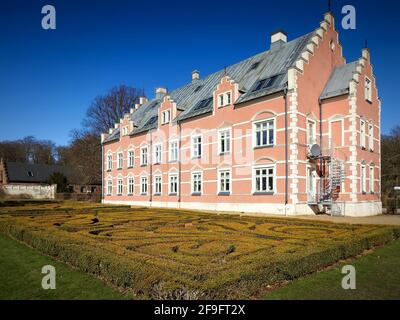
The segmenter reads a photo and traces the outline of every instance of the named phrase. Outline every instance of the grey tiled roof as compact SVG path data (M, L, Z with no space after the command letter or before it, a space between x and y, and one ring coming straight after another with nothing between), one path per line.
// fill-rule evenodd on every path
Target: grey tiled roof
M20 163L5 161L4 163L6 168L8 180L10 182L21 182L42 183L46 183L49 177L52 173L57 172L64 174L68 179L72 173L67 167L55 165L34 164L24 163Z
M330 77L320 97L321 100L330 98L349 93L349 85L350 81L353 77L353 75L356 71L357 62L353 62L348 64L341 66L335 68Z
M211 98L216 87L224 76L227 75L239 85L239 90L243 93L235 103L238 104L242 103L283 90L287 84L287 72L289 68L293 66L300 55L315 34L313 32L283 44L280 47L260 53L243 61L212 74L204 78L187 84L173 91L169 94L182 112L177 119L181 121L201 115L206 114L212 111L212 104L205 105L203 108L196 108L204 100ZM149 121L152 117L158 117L158 108L161 104L161 100L153 99L142 106L130 116L135 126L130 135L141 133L157 127L157 121L148 125ZM255 87L260 80L266 79L274 77L273 85L260 90L254 91ZM104 142L105 143L115 140L119 138L119 130L115 130Z

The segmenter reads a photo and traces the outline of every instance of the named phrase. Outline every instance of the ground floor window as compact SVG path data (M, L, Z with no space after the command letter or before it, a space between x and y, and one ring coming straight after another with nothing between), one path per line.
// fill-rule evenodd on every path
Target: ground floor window
M148 184L147 177L141 177L141 194L143 195L147 195L148 188Z
M365 165L361 165L361 192L365 194L366 192L366 167Z
M162 180L161 176L155 176L154 179L155 192L153 192L157 195L161 195L162 191Z
M118 179L117 186L117 191L118 195L122 195L123 193L123 181L122 179Z
M272 193L274 190L274 167L260 167L254 169L254 189L255 193Z
M196 172L198 173L192 173L192 193L195 194L201 194L202 190L202 173L200 172Z
M219 171L219 192L222 193L230 193L231 189L231 171L229 170L223 170Z
M172 194L177 194L178 192L178 176L176 175L170 175L169 178L169 193Z
M111 179L107 181L107 195L111 196L112 194L112 181Z
M370 193L374 193L375 189L374 191L374 166L370 166L369 183L369 185Z
M129 195L133 195L134 193L134 179L132 178L128 178L128 193Z

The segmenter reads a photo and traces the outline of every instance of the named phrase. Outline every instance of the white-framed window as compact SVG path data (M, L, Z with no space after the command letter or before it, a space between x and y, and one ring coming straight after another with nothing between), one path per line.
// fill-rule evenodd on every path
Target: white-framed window
M275 142L275 123L274 119L268 119L270 120L265 120L256 122L254 123L255 137L255 147L258 147L273 146Z
M128 179L128 193L129 195L133 195L134 193L134 178L130 177Z
M218 107L221 107L231 105L231 91L227 91L229 92L222 93L218 95Z
M197 136L192 137L192 158L200 158L202 154L202 137L201 135L197 135Z
M154 164L160 164L162 161L162 144L155 144L154 147Z
M178 194L178 175L176 174L170 174L169 177L169 194L173 195Z
M369 190L371 194L375 192L375 186L374 188L375 182L374 178L375 179L374 175L375 177L374 171L375 173L375 168L372 164L369 169Z
M273 193L275 189L275 167L273 166L267 166L263 167L257 167L253 169L254 171L254 182L253 180L254 185L253 190L254 188L254 193Z
M128 130L128 126L124 126L123 128L122 126L122 134L123 136L128 135L129 131Z
M141 195L147 195L148 189L148 180L147 176L142 176L141 179L140 183Z
M108 154L110 155L107 155L107 170L110 171L112 170L112 154Z
M229 129L224 129L219 131L219 153L222 154L227 154L231 152L231 130Z
M222 193L230 193L231 191L231 170L223 169L224 170L219 170L219 182L218 180L219 192Z
M154 176L154 194L157 195L161 195L162 191L162 179L161 175L156 175L158 176Z
M112 195L112 190L113 186L112 183L112 179L108 179L107 182L107 195L110 196Z
M365 100L370 101L368 102L372 102L372 95L371 84L371 80L367 77L365 77Z
M117 155L117 165L118 165L117 169L122 169L123 167L123 152L119 152Z
M162 122L160 123L164 124L168 124L171 120L171 110L168 109L168 110L163 111L162 114Z
M362 193L366 193L366 166L367 165L363 164L361 166L361 191Z
M123 181L120 177L117 181L117 195L119 195L119 196L123 194Z
M374 149L374 128L373 123L369 123L368 136L369 134L369 147L370 151L373 151Z
M142 147L141 150L141 158L140 156L141 161L141 165L144 166L148 164L148 148L146 147Z
M364 120L360 120L360 144L362 148L365 148L366 146L366 129L365 122Z
M311 146L315 144L316 144L316 122L312 120L308 119L310 120L307 120L307 143L310 147Z
M178 146L179 148L178 141L176 140L172 141L170 141L169 148L169 161L174 162L174 161L178 161L179 157Z
M192 193L195 194L201 194L202 190L202 173L200 172L193 172L192 175Z
M134 152L133 150L129 150L128 153L128 167L130 168L134 167Z

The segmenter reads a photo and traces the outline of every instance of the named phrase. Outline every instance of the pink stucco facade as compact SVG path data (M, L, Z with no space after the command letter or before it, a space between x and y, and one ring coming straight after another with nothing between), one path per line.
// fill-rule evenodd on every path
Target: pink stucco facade
M221 78L213 93L213 108L211 113L179 121L179 116L183 111L168 93L163 95L158 112L158 123L156 128L136 134L130 134L132 126L129 113L107 134L102 135L103 142L103 202L108 203L255 213L264 214L299 215L333 211L340 215L361 216L379 214L381 210L380 185L380 103L368 49L361 50L360 59L353 64L354 71L348 81L348 91L324 99L320 98L335 69L346 64L332 15L328 12L292 68L287 69L287 86L284 90L239 104L235 103L243 93L234 77L227 75ZM333 208L320 202L321 191L329 180L329 163L326 159L310 157L310 147L316 144L321 147L323 156L329 156L330 161L342 165L340 185L334 192ZM107 142L107 138L117 128L121 132L118 139ZM147 163L143 163L144 151L147 147ZM264 130L260 137L258 130ZM369 90L365 88L368 80Z

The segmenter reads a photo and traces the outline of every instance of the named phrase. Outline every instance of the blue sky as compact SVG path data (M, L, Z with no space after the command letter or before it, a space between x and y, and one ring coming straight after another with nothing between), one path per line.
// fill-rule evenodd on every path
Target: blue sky
M327 9L327 0L288 1L188 1L130 1L20 0L1 1L0 19L0 140L21 138L30 134L42 139L50 139L59 144L68 144L71 129L79 128L87 108L96 96L119 84L125 84L143 88L151 98L155 87L164 86L171 90L190 81L191 71L198 68L204 76L269 48L269 32L282 28L288 32L289 40L313 30L317 27ZM333 9L347 61L352 61L359 58L365 39L368 39L382 103L382 131L387 134L399 121L398 90L394 86L398 81L399 66L398 61L400 38L398 31L400 5L398 1L347 0L332 0ZM357 11L357 30L344 30L340 28L341 9L344 4L353 4ZM57 11L57 30L46 31L41 28L41 7L46 4L53 4Z

